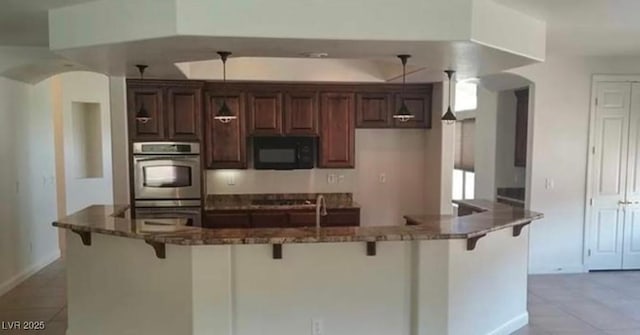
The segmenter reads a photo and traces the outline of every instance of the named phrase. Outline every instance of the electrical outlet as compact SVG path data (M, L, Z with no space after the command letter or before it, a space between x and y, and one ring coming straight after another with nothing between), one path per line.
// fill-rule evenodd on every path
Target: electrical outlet
M227 185L230 186L231 186L235 185L235 176L231 174L229 175L228 175L226 179L227 179Z
M379 183L383 184L386 183L387 180L386 173L380 173L379 176Z
M545 189L549 190L554 189L555 185L554 180L551 178L546 178L545 181Z
M338 183L340 184L344 182L345 176L343 175L339 175L338 178Z
M312 321L312 335L322 335L324 334L323 323L322 319L317 318L313 318Z
M330 184L335 184L337 181L337 176L334 174L328 174L327 177L327 183Z

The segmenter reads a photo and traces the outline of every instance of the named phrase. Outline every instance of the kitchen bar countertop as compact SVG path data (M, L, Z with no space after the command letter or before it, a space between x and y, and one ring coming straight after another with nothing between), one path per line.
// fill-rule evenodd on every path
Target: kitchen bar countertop
M135 219L130 217L128 206L120 206L94 205L54 222L53 226L72 230L76 232L86 232L140 239L152 242L179 245L269 244L298 243L394 241L415 240L466 239L482 236L489 232L521 225L542 218L542 214L484 200L466 200L458 203L476 208L479 212L463 217L435 215L411 215L405 216L409 225L349 227L321 227L317 236L315 227L295 228L213 229L184 226L184 219Z

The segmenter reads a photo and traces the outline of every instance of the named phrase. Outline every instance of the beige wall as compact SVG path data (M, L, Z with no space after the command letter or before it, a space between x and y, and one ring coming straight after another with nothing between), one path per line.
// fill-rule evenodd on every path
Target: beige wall
M19 283L27 277L59 256L57 233L50 223L56 219L56 188L53 135L51 80L47 80L34 86L0 78L0 159L3 163L0 183L0 295Z
M427 160L431 163L439 159L427 151L427 137L431 130L357 129L356 134L356 169L322 169L283 171L255 170L211 170L207 172L207 191L212 194L247 193L338 192L352 192L357 202L362 206L361 221L363 225L389 225L403 222L402 215L411 214L420 214L426 212L427 193L433 192L424 187L426 180ZM328 177L331 173L338 176L338 183L328 184ZM230 178L234 180L235 185L227 185ZM384 175L385 182L381 182L381 175Z
M544 213L545 217L542 221L533 224L531 230L530 271L534 273L563 272L583 272L583 245L586 180L591 89L591 82L593 74L640 74L640 59L636 58L566 57L551 57L544 63L520 68L513 71L532 81L534 85L530 108L533 112L529 117L529 144L528 161L531 166L530 191L530 209ZM545 179L554 180L555 187L549 189L545 187Z

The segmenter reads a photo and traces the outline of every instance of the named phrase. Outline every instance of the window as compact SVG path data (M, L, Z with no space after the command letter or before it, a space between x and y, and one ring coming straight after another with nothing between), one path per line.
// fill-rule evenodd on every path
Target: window
M475 191L474 153L475 131L475 119L464 119L456 122L456 129L455 152L453 178L453 190L452 197L454 200L473 199Z
M460 82L456 83L455 90L455 102L454 106L456 111L462 111L475 110L477 107L477 84L472 82Z

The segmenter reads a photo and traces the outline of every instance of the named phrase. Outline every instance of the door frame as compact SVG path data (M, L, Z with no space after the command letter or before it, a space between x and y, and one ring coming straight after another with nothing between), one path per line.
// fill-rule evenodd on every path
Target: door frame
M606 82L631 83L640 83L640 75L636 75L594 74L592 78L589 119L589 126L587 154L587 171L585 183L586 188L585 197L585 210L583 220L583 271L587 273L590 269L589 260L589 253L591 238L591 224L590 220L592 207L591 202L593 195L592 181L593 175L593 161L595 156L593 150L595 146L595 128L597 88L598 84Z

